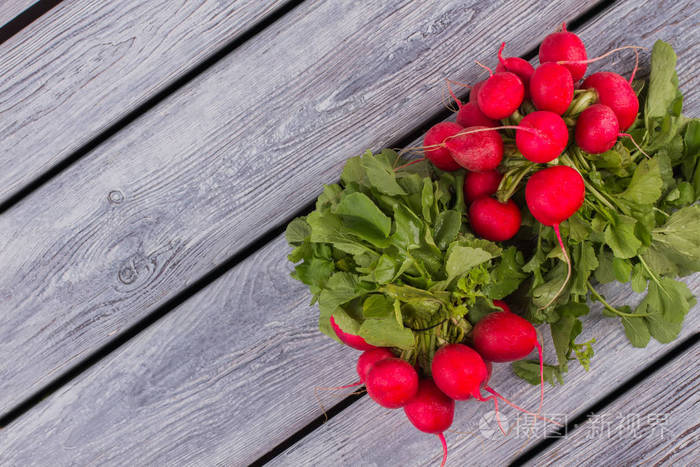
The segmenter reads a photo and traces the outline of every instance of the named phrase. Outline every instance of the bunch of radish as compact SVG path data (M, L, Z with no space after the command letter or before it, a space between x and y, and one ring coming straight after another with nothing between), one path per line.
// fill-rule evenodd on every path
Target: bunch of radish
M487 79L471 87L469 102L463 103L450 91L458 106L456 121L438 123L426 132L423 143L425 158L442 171L466 170L463 188L464 199L468 206L468 219L474 233L487 240L501 243L517 235L522 222L521 209L513 198L501 203L495 196L504 179L499 169L506 154L520 154L534 169L525 186L525 204L535 220L554 230L568 267L567 277L557 295L561 294L571 275L571 263L558 227L584 204L585 181L577 169L559 163L559 157L573 143L588 154L599 154L609 150L637 118L639 103L629 81L614 72L594 73L581 82L588 64L610 54L589 60L583 42L563 25L562 31L546 36L539 49L540 65L536 68L519 57L503 57L504 43L498 52L498 65ZM494 306L500 310L488 314L476 323L465 339L436 345L426 364L414 366L396 353L396 349L373 346L360 336L343 331L331 315L330 326L340 341L362 352L357 361L358 382L348 386L365 385L368 395L380 406L391 409L402 408L410 422L420 431L437 435L443 446L443 466L448 455L444 432L452 425L456 401L474 400L494 403L497 415L499 401L539 418L543 399L543 373L542 350L535 328L528 320L513 312L505 302L493 299ZM540 367L540 404L536 414L516 406L489 386L492 363L518 361L529 355L534 349L538 350ZM574 103L575 89L591 90L595 97L582 108ZM501 131L514 131L514 136L505 136Z
M372 346L361 337L344 332L331 320L331 324L339 339L350 347L364 351L358 358L356 370L360 381L342 388L365 384L369 397L382 407L392 409L403 408L408 419L418 430L438 436L443 446L442 466L447 460L447 447L444 432L452 425L456 401L472 399L481 402L493 401L497 414L499 399L519 410L544 420L551 421L539 415L542 403L544 385L540 384L540 408L535 414L519 407L502 396L488 385L492 367L491 362L508 362L523 359L537 347L540 360L540 370L542 374L542 349L535 329L529 321L512 312L505 302L496 299L493 304L503 310L489 314L476 324L471 333L471 347L462 343L444 345L434 354L429 375L420 376L418 370L404 360L395 356L391 349ZM484 397L482 390L490 394Z
M450 91L458 106L456 122L441 122L431 128L423 138L425 157L441 170L452 171L466 168L464 194L469 206L469 221L474 232L483 238L493 241L507 241L518 233L522 221L521 210L512 199L502 202L494 197L502 180L498 168L504 157L504 139L499 130L515 130L515 147L524 158L536 164L549 164L533 174L527 182L525 193L527 208L537 221L554 229L568 267L568 275L561 287L562 292L571 276L571 262L561 237L559 224L573 215L583 205L585 194L584 180L576 169L557 163L557 159L571 143L590 154L600 154L610 150L621 136L632 137L622 132L633 124L638 115L639 103L631 84L634 75L628 80L616 73L608 71L594 73L581 82L589 63L604 58L620 48L589 60L583 42L563 24L562 31L548 35L539 47L539 66L535 69L529 62L517 57L503 58L504 42L498 52L498 65L495 72L480 64L489 71L491 77L472 86L468 103L464 104ZM571 108L575 88L595 91L596 102L579 112L571 130L562 116ZM519 110L525 107L537 109L523 116ZM518 125L506 124L517 119ZM570 132L575 136L570 142Z
M524 158L535 164L546 164L530 176L525 189L525 200L528 210L537 221L554 229L569 270L561 292L571 276L571 264L559 230L559 224L573 215L583 205L585 193L584 180L576 169L556 162L570 144L575 144L588 154L600 154L610 149L636 119L640 104L628 80L613 72L601 72L590 75L581 83L588 63L599 59L588 60L583 41L563 25L562 30L546 37L539 49L540 65L536 68L520 57L503 58L504 42L498 52L498 66L489 78L471 87L469 102L463 103L450 91L458 106L456 122L441 122L429 129L423 138L425 157L443 171L468 170L464 179L464 199L469 204L468 215L473 232L486 239L499 242L509 240L517 234L522 220L520 207L511 199L501 203L495 196L503 177L498 168L503 160L506 143L500 130L513 130L515 147ZM529 413L504 398L488 385L491 363L521 360L537 348L540 361L540 376L542 380L542 351L535 328L529 321L512 312L504 302L493 301L502 310L487 315L475 325L468 339L469 345L459 343L444 345L434 354L429 375L420 376L411 365L395 356L388 348L373 348L336 328L337 336L348 345L364 351L358 361L358 374L370 397L382 407L403 408L410 422L421 431L438 435L443 445L445 463L447 448L443 432L452 424L456 400L493 401L497 411L499 399L520 410ZM595 90L597 101L578 113L572 129L562 117L572 105L575 89ZM523 116L520 111L523 107L533 110ZM540 384L540 410L542 405L543 388Z

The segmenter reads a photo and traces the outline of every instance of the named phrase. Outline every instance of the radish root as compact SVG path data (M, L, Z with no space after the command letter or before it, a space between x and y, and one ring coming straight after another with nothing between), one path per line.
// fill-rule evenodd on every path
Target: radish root
M564 425L560 423L540 415L534 413L520 407L516 405L498 393L492 388L489 386L485 386L484 389L510 406L521 412L534 416L536 419L548 422L560 426Z
M646 50L646 48L641 46L624 46L612 50L600 56L591 59L583 60L573 60L557 61L556 63L560 65L575 64L587 64L595 62L603 59L618 51L629 49L642 49Z
M448 452L446 440L444 434L445 433L439 433L437 435L441 442L443 450L443 455L441 465L441 467L445 467Z
M635 147L643 154L648 158L650 158L650 156L644 151L642 149L631 135L627 133L619 133L618 136L622 137L626 137L630 139Z

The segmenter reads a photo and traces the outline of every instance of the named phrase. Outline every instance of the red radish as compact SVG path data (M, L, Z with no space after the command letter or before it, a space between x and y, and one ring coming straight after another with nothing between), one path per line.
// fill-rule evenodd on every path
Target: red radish
M456 400L465 400L473 397L482 402L493 400L496 411L498 412L498 399L502 400L513 407L525 413L531 414L541 420L552 421L519 407L503 397L487 384L490 373L488 366L479 353L463 344L449 344L440 348L434 355L431 367L432 376L438 388L449 397ZM480 392L482 387L493 395L483 398Z
M508 71L517 75L521 80L524 86L524 98L529 98L529 81L531 76L534 71L534 67L527 61L519 57L513 57L503 58L502 53L506 44L503 42L498 52L499 65L497 65L496 72Z
M476 126L464 130L444 140L445 147L455 162L468 170L478 172L488 171L496 169L502 160L503 154L503 142L499 133L482 126ZM472 133L467 133L470 131L475 131Z
M633 124L637 116L639 108L639 102L637 97L629 82L617 73L609 72L598 72L587 77L583 82L582 87L586 89L595 89L598 95L598 102L609 107L615 114L619 122L620 130L624 131Z
M490 170L492 171L478 172L466 172L464 184L464 194L467 202L471 202L479 198L492 195L497 192L502 176L497 170Z
M455 402L439 390L432 379L424 379L420 381L418 391L413 399L404 406L404 412L411 423L419 430L426 433L437 434L440 439L443 446L443 455L442 466L444 466L447 458L447 448L443 432L449 428L453 422L454 414Z
M482 399L480 392L482 384L487 380L488 374L487 366L481 356L474 350L462 344L449 344L438 349L433 358L431 369L433 378L439 389L449 397L456 400L465 400L471 397Z
M373 349L377 349L378 347L367 343L364 338L359 336L344 332L336 323L332 315L330 321L331 326L334 331L339 339L345 344L355 349L363 351Z
M505 302L501 300L493 300L493 304L501 309L506 312L511 312L511 310L508 304Z
M369 350L362 353L358 359L356 369L361 382L365 381L369 372L373 365L379 361L389 358L394 358L394 354L387 348L377 348Z
M555 226L567 219L577 211L583 203L585 194L585 188L583 179L577 171L570 167L561 165L546 168L538 171L529 178L526 187L526 202L530 211L537 220L546 226Z
M523 101L524 95L524 86L522 81L516 74L509 72L498 72L491 75L491 76L478 91L477 100L479 108L488 118L499 120L508 117L516 111Z
M436 147L444 142L446 138L453 136L464 129L456 123L450 122L442 122L435 125L429 129L424 138L424 146L428 147L425 151L425 156L438 168L445 171L454 171L460 169L460 165L455 162L449 152L445 147Z
M472 332L474 347L484 359L496 362L505 362L519 360L526 357L536 347L538 352L540 368L540 409L543 402L544 391L543 380L543 367L542 348L537 338L537 333L533 325L527 320L511 312L505 302L500 302L505 306L504 311L492 313L486 316L475 325Z
M482 126L485 127L495 127L499 125L499 121L490 119L483 114L476 103L469 102L466 104L460 105L456 120L458 124L464 127Z
M387 408L400 408L410 401L415 395L418 389L418 375L415 369L407 362L399 358L387 358L376 362L370 369L367 375L365 382L368 394L372 399L380 405Z
M516 131L516 146L526 159L538 163L546 163L556 158L563 152L567 145L569 135L567 126L562 117L553 112L545 111L535 111L525 116L519 124L519 127L526 128L533 128L536 132L526 131Z
M542 309L549 307L558 297L564 289L571 276L571 262L561 237L559 224L573 215L583 204L585 196L585 185L582 176L573 168L566 166L553 166L539 171L532 175L526 185L525 193L527 206L534 217L542 224L553 227L567 264L568 269L566 278L559 290L553 297Z
M548 62L567 61L583 61L587 60L587 56L585 46L579 37L575 34L567 31L565 23L562 23L562 32L557 32L549 35L545 38L539 48L539 61L543 64ZM572 76L574 81L581 79L585 73L587 67L586 63L575 63L566 65Z
M620 126L617 117L612 109L606 105L600 104L594 104L584 110L579 116L576 122L575 133L575 139L578 146L585 151L592 154L598 154L603 153L611 149L616 143L620 130Z
M499 363L522 359L532 352L535 347L539 347L535 328L530 322L520 316L508 311L501 311L488 314L475 325L472 332L474 347L484 359Z
M471 203L469 210L469 221L475 233L479 236L488 240L495 241L504 241L510 239L518 232L521 222L521 216L519 208L512 199L502 203L495 199L490 197L482 197Z
M555 113L561 115L567 110L573 99L574 81L570 72L565 66L554 63L543 63L535 70L530 79L530 89L531 99L533 103L538 110L547 110Z
M478 93L481 88L486 82L488 80L483 80L479 82L472 86L469 95L469 102L471 103L478 104Z

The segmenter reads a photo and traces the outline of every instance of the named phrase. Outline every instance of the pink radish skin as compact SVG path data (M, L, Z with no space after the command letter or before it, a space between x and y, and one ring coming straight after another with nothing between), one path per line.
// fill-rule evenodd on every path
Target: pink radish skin
M545 418L521 408L506 399L488 386L487 382L490 376L490 372L485 361L474 349L462 344L449 344L440 348L434 355L431 370L434 382L441 391L450 398L457 400L466 400L472 397L482 402L493 400L496 412L498 412L498 399L502 400L518 410L533 415L537 418L549 421ZM482 388L493 394L485 399L480 392Z
M464 400L474 397L481 400L480 390L483 382L487 380L488 372L485 362L476 351L462 344L449 344L440 348L434 355L431 368L433 378L439 389L449 397L455 400Z
M521 215L518 207L512 199L502 203L495 199L490 197L482 197L471 203L469 210L469 221L475 233L482 238L493 241L504 241L513 237L519 230L521 223Z
M387 348L376 348L374 349L363 352L358 359L356 369L361 382L365 382L367 375L374 364L382 360L390 358L394 358L394 354Z
M499 363L519 360L530 354L535 347L539 345L535 328L529 321L511 312L501 311L488 314L475 325L473 331L473 341L475 349L484 359Z
M608 106L601 104L594 104L584 110L579 116L576 123L575 132L575 140L577 145L585 151L591 154L601 154L611 149L616 143L620 130L620 126L617 118L613 110Z
M556 158L563 152L567 145L569 136L568 129L565 122L558 114L547 111L537 111L529 114L524 117L519 124L519 127L537 130L536 132L524 131L516 131L516 146L526 159L538 163L546 163Z
M435 384L432 379L424 379L420 381L418 390L414 398L408 403L403 408L410 422L419 430L426 433L436 434L441 433L448 429L452 424L454 415L455 401L443 393Z
M498 120L503 119L511 115L522 103L524 96L524 84L516 74L509 72L497 72L490 77L482 87L478 90L477 100L479 108L483 114L492 119Z
M458 133L456 136L447 138L444 142L445 147L455 162L460 166L470 171L479 172L494 170L501 162L503 155L503 142L499 133L494 130L471 133L466 132L479 129L488 129L487 127L479 126L463 129L463 133Z
M518 57L513 57L503 58L502 53L505 47L505 41L499 50L498 54L499 64L497 65L496 72L508 71L517 75L521 80L524 86L524 98L529 98L529 81L534 70L534 67L527 61Z
M464 188L464 194L466 201L470 203L481 197L494 195L497 192L502 176L497 170L490 170L492 171L478 172L469 172L465 175Z
M533 103L538 110L545 110L561 115L567 110L573 99L574 85L574 81L570 72L565 66L554 63L543 63L533 73L530 80L530 89L531 99Z
M495 127L500 124L497 120L493 120L485 116L481 111L476 103L469 102L469 103L460 106L456 119L457 123L463 127L483 126L484 127Z
M336 323L333 317L331 315L330 322L331 326L337 336L342 342L348 346L357 350L366 351L366 350L377 349L378 347L372 345L367 343L364 338L359 336L344 332Z
M474 327L472 333L474 347L484 359L496 362L507 362L523 359L536 347L538 352L540 369L540 410L542 405L544 396L543 375L543 365L542 348L538 340L535 328L529 321L511 312L507 304L500 301L499 305L494 300L494 305L500 306L504 311L492 313L480 320Z
M442 144L447 138L455 135L464 129L459 124L451 122L442 122L435 125L429 129L424 138L424 147L433 146ZM445 171L455 171L460 169L460 165L455 162L448 150L444 147L432 147L425 150L425 156L438 168Z
M639 102L637 97L629 82L617 73L609 72L598 72L587 77L582 84L582 88L587 89L594 89L598 95L598 102L609 107L615 114L618 120L621 132L625 130L633 124L638 114L639 106Z
M443 447L443 457L441 466L445 466L447 455L447 447L443 432L451 426L454 418L454 414L455 402L439 390L435 384L431 379L424 379L420 381L418 390L415 396L409 403L404 406L404 412L411 423L420 431L438 435Z
M485 83L488 80L483 80L472 86L472 87L469 94L469 103L472 103L478 105L478 93L481 88Z
M554 166L539 171L532 175L526 185L525 193L527 206L534 217L542 224L553 227L567 266L567 275L559 290L542 309L549 307L560 295L566 286L571 276L572 270L571 262L561 236L559 224L573 215L583 204L585 196L585 185L582 176L574 169L567 166Z
M388 358L376 362L370 369L367 375L365 382L368 394L375 402L384 407L392 409L402 407L414 397L418 389L418 375L416 371L410 364L403 360L398 358Z
M567 219L577 211L583 203L585 194L585 188L583 178L574 168L559 165L540 170L531 176L526 185L525 193L527 206L534 217L541 223L548 226L555 226Z
M587 55L585 47L582 41L576 34L566 31L566 25L562 24L562 31L548 35L543 41L539 48L539 60L541 64L549 62L566 61L583 61L587 60ZM585 63L565 64L571 74L574 81L578 81L584 76L587 66Z

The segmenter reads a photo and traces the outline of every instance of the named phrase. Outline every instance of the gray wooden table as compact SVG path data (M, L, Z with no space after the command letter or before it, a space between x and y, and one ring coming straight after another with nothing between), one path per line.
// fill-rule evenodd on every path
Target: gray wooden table
M698 115L698 2L560 0L556 2L392 1L171 0L61 1L6 0L0 3L0 373L0 465L242 465L267 462L278 465L436 465L441 452L435 438L418 432L403 419L402 411L388 411L348 390L314 392L314 386L334 386L353 382L356 354L319 334L307 289L290 278L282 227L311 204L322 184L336 181L345 158L366 150L411 143L432 123L449 116L442 106L443 77L474 83L482 72L472 61L494 55L501 41L508 41L508 54L533 59L538 42L564 20L580 35L593 55L626 44L650 46L657 37L672 43L679 56L679 74L687 114ZM632 348L617 321L605 319L594 305L581 339L599 339L591 372L573 367L564 386L547 388L545 410L568 420L568 434L553 439L542 432L493 436L483 417L491 408L477 404L459 403L453 429L447 432L450 465L497 465L514 462L561 465L697 464L700 460L698 371L700 318L697 305L688 315L680 338L672 344ZM536 407L538 391L514 377L506 364L494 369L493 385L526 407ZM608 286L605 293L613 303L638 300L627 287ZM617 70L632 70L633 58L622 54L613 62ZM684 279L696 294L700 293L700 275ZM518 416L506 409L512 428Z

